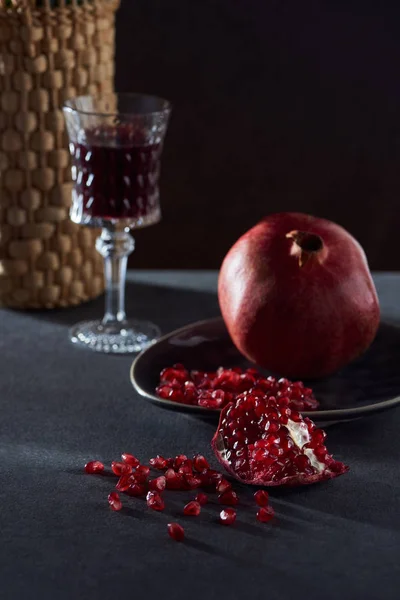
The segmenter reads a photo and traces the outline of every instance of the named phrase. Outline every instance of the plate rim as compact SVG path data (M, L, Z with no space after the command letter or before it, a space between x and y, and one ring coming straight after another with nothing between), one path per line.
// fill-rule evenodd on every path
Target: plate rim
M220 415L222 409L208 409L195 405L189 405L177 403L157 396L148 392L139 385L136 379L135 372L138 364L146 353L150 351L154 346L184 332L189 329L212 323L223 322L223 317L214 317L212 318L195 321L172 331L162 336L136 356L133 361L130 368L130 380L133 387L140 396L154 403L183 412L190 412L204 415ZM360 417L382 411L400 404L400 396L396 396L387 400L361 407L335 409L312 411L303 411L302 415L318 421L323 420L340 418L338 420Z

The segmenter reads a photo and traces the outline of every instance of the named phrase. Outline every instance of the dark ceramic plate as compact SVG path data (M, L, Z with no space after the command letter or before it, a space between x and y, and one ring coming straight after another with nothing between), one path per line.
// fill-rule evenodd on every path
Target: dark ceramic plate
M303 413L316 421L336 421L357 418L393 407L400 404L400 328L390 325L382 324L374 343L365 355L335 375L321 380L307 382L322 405L319 410ZM218 318L194 323L168 334L137 356L132 365L130 374L132 383L137 392L146 399L167 408L216 418L219 412L196 406L180 404L156 397L155 391L159 378L159 374L162 369L175 363L183 363L188 369L214 370L220 366L229 367L235 366L246 367L251 365L238 352L231 341L222 319Z

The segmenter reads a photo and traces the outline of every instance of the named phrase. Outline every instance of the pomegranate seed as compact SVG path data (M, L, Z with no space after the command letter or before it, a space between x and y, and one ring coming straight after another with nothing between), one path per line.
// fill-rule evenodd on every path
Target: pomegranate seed
M166 487L166 480L165 476L160 476L150 481L149 482L149 489L152 490L160 492L164 491Z
M168 533L172 539L179 542L183 541L184 537L184 530L182 526L177 523L169 523L167 527L168 531Z
M183 463L178 469L178 473L182 474L183 475L192 475L193 473L191 465L189 464ZM188 460L187 463L189 462Z
M271 521L274 516L274 512L273 507L270 506L266 507L261 507L258 511L256 517L258 521L265 523Z
M218 500L220 504L225 504L231 506L237 505L239 503L239 499L237 495L233 490L229 489L227 491L223 493L218 496Z
M184 369L166 368L161 372L160 377L161 382L171 382L176 380L180 383L184 383L188 376L188 372Z
M232 489L232 485L225 479L223 478L217 483L216 488L217 493L222 494L227 491Z
M195 455L193 459L193 463L194 469L200 472L204 471L205 469L209 469L209 464L206 458L202 455Z
M198 405L204 408L211 409L215 410L221 408L224 403L222 398L213 396L213 392L205 391L199 395L198 401Z
M149 462L150 465L154 468L158 470L166 470L168 466L168 462L166 459L159 455L158 454L155 458L151 458Z
M190 516L197 516L199 515L201 511L201 507L199 502L195 501L191 501L187 504L186 504L183 511L185 515Z
M177 490L180 489L184 489L184 483L182 475L181 475L177 473L172 469L168 469L165 473L166 483L166 488L169 489L173 489Z
M179 403L185 403L185 396L183 392L177 389L174 389L170 388L168 399L174 402Z
M316 457L319 461L324 462L326 458L327 453L327 449L326 447L322 445L315 448L314 453Z
M306 455L298 454L300 455L295 456L293 460L296 466L300 471L304 471L306 468L311 467L311 463Z
M131 481L131 476L128 474L123 474L119 479L116 485L116 489L121 492L125 492L130 486L132 482Z
M135 475L138 476L143 476L147 479L148 476L150 472L150 468L148 466L144 465L140 465L136 468Z
M134 468L136 468L140 463L140 462L136 457L131 454L125 453L124 452L121 456L123 462L129 465Z
M199 492L195 497L195 501L197 501L201 506L207 504L208 502L208 496L204 493L203 492Z
M224 525L231 525L235 522L236 518L236 512L235 510L231 508L226 508L228 509L223 509L220 513L220 523Z
M122 503L119 496L117 492L113 492L108 495L108 501L110 508L114 511L118 511L122 509Z
M268 505L269 501L269 495L266 491L262 490L258 490L254 495L254 497L258 506L262 507L266 507Z
M323 445L326 437L326 433L323 430L319 429L314 429L314 430L311 435L312 439L312 446L314 447L318 446Z
M125 493L130 496L137 497L144 496L146 493L146 486L142 484L138 483L134 483L129 486Z
M174 462L174 468L177 469L182 466L182 464L186 463L187 460L188 462L188 457L185 455L177 455Z
M132 475L132 480L136 482L137 483L143 484L147 484L147 478L146 474L140 471L138 472L134 472Z
M146 498L147 502L147 506L152 509L158 511L163 511L165 507L165 505L164 501L158 492L154 491L149 491L147 494Z
M223 477L221 473L217 471L212 469L208 469L207 472L207 474L211 481L216 484L220 481Z
M128 474L132 473L132 466L128 464L121 462L113 461L111 464L111 468L114 474L118 476L119 477L124 474Z
M191 475L184 475L184 479L189 489L195 489L201 486L203 481L199 478Z
M85 466L85 472L89 474L103 473L104 469L104 464L99 461L95 460L88 462Z

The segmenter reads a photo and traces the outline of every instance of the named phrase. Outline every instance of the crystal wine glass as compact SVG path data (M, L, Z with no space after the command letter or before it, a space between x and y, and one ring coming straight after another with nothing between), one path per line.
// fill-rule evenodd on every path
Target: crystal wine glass
M102 320L78 323L70 332L72 341L98 351L114 353L125 353L138 352L153 342L160 334L158 327L151 323L128 319L125 312L125 288L127 259L136 246L129 230L156 224L161 218L158 184L161 154L171 108L168 101L152 96L137 94L111 94L103 97L82 96L68 100L63 107L69 137L72 160L73 195L70 216L75 223L102 228L101 234L96 240L96 248L103 257L106 287L105 314Z

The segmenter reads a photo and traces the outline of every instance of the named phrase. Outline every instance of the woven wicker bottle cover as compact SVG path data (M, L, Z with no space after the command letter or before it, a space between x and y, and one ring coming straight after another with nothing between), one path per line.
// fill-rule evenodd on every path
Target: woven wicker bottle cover
M67 137L61 106L66 99L77 95L110 93L113 87L114 65L114 16L120 0L58 0L57 8L51 8L50 0L42 0L40 8L35 7L35 1L23 0L17 8L6 8L0 3L0 305L18 308L50 308L76 305L99 295L103 290L103 261L94 246L98 231L74 224L69 219L72 185Z

